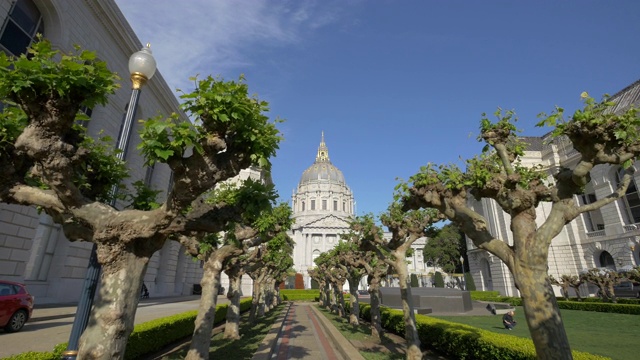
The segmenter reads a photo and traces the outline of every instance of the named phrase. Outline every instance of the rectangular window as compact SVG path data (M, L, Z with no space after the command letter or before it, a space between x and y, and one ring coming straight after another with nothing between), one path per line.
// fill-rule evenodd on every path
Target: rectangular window
M315 210L315 200L311 200L311 209L309 210Z
M338 202L339 201L335 200L333 202L333 210L336 211L338 210Z
M322 210L327 210L327 200L322 200Z

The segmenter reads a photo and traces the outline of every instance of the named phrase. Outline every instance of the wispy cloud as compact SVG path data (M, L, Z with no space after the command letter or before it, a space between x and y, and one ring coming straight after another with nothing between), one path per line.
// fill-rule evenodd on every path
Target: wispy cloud
M321 7L315 1L268 1L192 0L181 2L166 0L115 0L143 44L150 42L160 70L170 86L188 89L191 85L187 78L194 75L223 74L235 69L252 65L254 50L260 50L304 43L306 35L338 20L340 6L328 6L324 2Z

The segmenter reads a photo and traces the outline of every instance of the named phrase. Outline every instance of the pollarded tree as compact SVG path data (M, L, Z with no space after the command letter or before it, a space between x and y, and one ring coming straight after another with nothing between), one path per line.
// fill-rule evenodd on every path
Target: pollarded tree
M617 302L617 298L614 290L614 286L617 285L625 279L624 275L610 269L604 268L592 268L580 274L580 278L585 282L593 284L599 288L598 295L601 299L606 301Z
M563 111L560 107L537 124L554 126L552 137L567 137L580 155L577 164L571 168L544 169L540 166L525 166L519 161L524 152L524 146L516 137L515 116L512 111L504 112L500 109L495 113L497 120L494 124L484 115L481 123L479 140L487 142L482 155L467 161L466 170L462 171L454 165L442 166L427 165L400 187L405 191L403 202L406 209L435 208L460 227L478 248L488 251L503 261L512 273L523 300L525 315L539 359L571 359L572 355L552 287L547 279L548 253L552 239L560 233L564 226L582 213L595 210L624 196L634 170L632 165L640 152L639 132L640 121L634 108L619 115L610 110L613 104L605 101L598 103L583 93L584 108L575 112L570 120L563 119ZM585 185L590 182L590 171L598 164L619 165L626 169L619 185L610 195L590 204L580 206L574 195L583 193ZM491 234L486 219L470 206L470 200L493 199L510 216L513 246ZM551 203L551 211L546 219L536 220L536 209L541 202Z
M148 164L165 163L172 169L174 182L165 202L155 209L143 210L130 209L118 210L110 205L112 186L117 186L126 173L124 164L100 142L92 141L75 123L79 109L106 103L108 95L114 93L116 76L93 53L80 50L66 54L53 50L47 41L34 44L28 54L13 59L0 52L0 98L9 103L0 118L0 202L39 207L61 225L66 237L72 241L86 241L96 243L98 260L102 267L99 298L94 304L89 324L80 339L78 357L96 359L123 359L128 337L132 330L143 277L151 257L172 234L195 231L206 231L208 221L199 218L202 196L219 183L238 174L240 170L255 164L269 171L269 158L274 155L280 140L276 126L262 113L268 110L266 103L248 95L248 86L242 82L227 82L209 77L195 81L195 91L182 94L182 108L195 124L180 122L175 114L165 120L156 118L145 121L140 148Z
M235 255L227 259L224 263L224 270L229 278L229 288L227 296L230 301L226 317L226 323L223 337L226 339L239 339L240 299L241 278L253 264L257 263L257 259L260 255L260 247L258 246L270 241L280 241L283 232L290 228L291 222L291 212L290 207L286 204L281 204L268 212L264 213L255 226L259 226L262 229L258 237L249 242L242 242L242 250ZM280 274L278 269L272 272L273 276L276 277Z
M318 283L319 287L319 301L320 305L324 308L329 308L330 297L329 288L329 283L323 269L319 266L317 266L308 270L309 276Z
M314 261L319 268L321 268L329 284L331 285L332 291L330 310L336 312L341 317L346 317L345 301L343 291L344 283L347 281L348 273L344 268L340 266L338 259L333 251L329 251L320 254Z
M336 259L336 265L346 274L350 293L350 304L351 308L349 318L350 325L359 325L359 315L360 311L358 289L360 281L366 273L365 268L359 260L367 254L360 250L356 242L351 242L348 238L343 235L343 239L348 241L340 241L337 246L333 248L330 252Z
M370 233L361 238L363 248L369 251L374 251L380 260L392 267L399 280L405 327L405 338L407 342L407 359L422 359L422 354L412 301L409 273L407 263L407 253L412 250L411 245L420 238L425 236L427 228L440 219L440 214L433 210L419 210L403 211L399 202L394 202L389 206L388 211L380 215L380 222L391 231L391 238L387 239L373 228L369 228Z
M288 273L291 269L293 265L293 260L292 256L294 243L292 239L284 232L279 232L272 239L253 250L257 252L252 258L252 260L245 268L246 273L250 276L253 281L253 293L252 304L249 317L249 323L255 323L259 317L263 316L265 312L267 297L273 294L275 282L281 279L284 273Z
M212 204L206 213L201 215L199 219L208 218L216 219L217 227L210 221L209 233L202 237L193 237L181 236L180 241L192 255L203 261L203 273L201 283L202 293L193 335L187 359L207 358L214 324L214 318L221 272L229 259L244 254L248 249L258 246L273 237L276 233L288 230L291 224L291 211L287 204L273 205L276 196L272 186L267 186L251 180L246 180L242 183L228 183L222 184L209 194L206 201Z
M375 224L372 214L354 218L349 225L349 232L343 235L349 241L357 244L359 249L363 255L357 259L358 265L363 267L367 274L368 291L370 295L371 333L371 337L378 342L382 342L383 330L381 325L380 304L380 288L382 280L389 272L390 266L379 259L374 251L366 251L375 237L384 238L383 230ZM368 236L370 239L363 239Z
M577 299L581 301L581 297L579 291L579 287L584 283L584 279L579 276L575 275L561 275L559 279L555 279L553 276L549 275L549 280L551 284L560 286L562 290L563 295L565 299L569 299L569 290L571 287L575 291Z

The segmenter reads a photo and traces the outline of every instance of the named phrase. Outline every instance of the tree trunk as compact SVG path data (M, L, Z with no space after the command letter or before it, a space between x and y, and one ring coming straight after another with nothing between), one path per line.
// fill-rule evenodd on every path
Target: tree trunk
M98 244L98 255L103 267L99 286L100 295L94 305L87 327L79 340L78 359L123 359L129 334L133 331L135 315L140 296L143 277L146 271L149 259L153 251L148 257L140 256L126 250L118 252L110 246ZM102 263L102 257L106 253L112 259L118 259L113 263Z
M252 297L252 301L249 318L249 323L253 324L256 322L259 303L261 295L260 284L264 276L260 275L258 276L252 277L253 282Z
M551 285L547 280L546 263L535 267L528 265L523 265L515 272L516 282L522 296L525 315L538 358L543 360L550 359L558 360L563 359L573 359L567 336L562 321L557 302Z
M325 281L322 286L321 291L322 297L321 295L322 301L322 306L326 309L330 309L331 307L331 302L330 285L328 281Z
M370 311L371 317L371 337L377 342L382 342L383 330L381 325L380 304L380 280L377 278L372 278L370 282L368 291L370 295L370 303L371 307Z
M257 314L257 318L260 318L264 316L266 311L265 312L267 293L266 289L267 287L264 281L259 285L260 296L258 299Z
M354 278L349 278L350 299L351 309L349 319L349 323L353 325L359 325L359 317L360 309L358 296L358 292L359 278L353 277Z
M344 300L342 294L342 288L339 284L334 282L333 284L332 282L333 294L333 301L331 307L332 308L332 312L335 311L335 313L341 317L345 317L344 302Z
M237 340L235 339L240 339L239 327L240 313L240 299L241 277L237 271L226 271L229 278L229 289L227 296L230 302L229 303L226 318L225 328L223 338Z
M209 359L209 350L212 336L215 317L215 312L220 281L220 275L223 265L219 257L217 257L215 252L211 255L207 256L204 266L204 272L201 282L202 292L197 316L195 322L195 329L192 338L190 347L185 360Z
M414 311L413 310L410 282L405 257L396 252L396 261L394 266L398 274L405 326L405 339L407 342L406 360L422 360L422 352L420 348L420 341L417 329Z

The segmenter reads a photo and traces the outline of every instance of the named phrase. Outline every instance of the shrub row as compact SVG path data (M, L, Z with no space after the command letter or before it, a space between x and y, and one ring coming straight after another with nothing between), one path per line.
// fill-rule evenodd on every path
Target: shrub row
M476 328L466 325L433 318L428 316L417 314L416 319L420 340L423 344L443 354L455 359L461 359L532 360L537 358L533 342L529 339L503 334L496 333ZM404 337L405 328L402 311L381 307L381 319L382 325L386 330ZM602 360L610 358L583 352L573 351L573 359L578 360ZM362 303L360 316L370 322L370 305Z
M296 289L284 289L279 291L284 301L316 301L319 297L319 289L308 289L304 290Z
M625 314L640 315L640 300L623 298L618 299L618 303L603 302L600 298L584 298L580 301L572 301L576 299L565 300L564 298L558 298L558 308L563 309L571 310L592 311L610 313L618 313ZM507 297L499 296L498 291L471 291L471 298L474 300L509 303L514 306L522 306L522 298Z
M192 335L195 328L195 319L197 315L196 310L154 320L136 325L128 340L125 356L125 359L135 359L147 354L157 351L174 342L188 337ZM4 360L58 360L66 349L67 343L57 344L52 352L28 352L1 359ZM216 325L225 321L228 304L221 304L216 307L214 322ZM243 312L250 310L252 298L242 299L240 303L240 311Z
M130 336L128 341L125 355L125 359L136 359L143 355L157 351L171 343L188 337L192 335L195 328L195 321L197 314L197 310L187 312L147 322L135 326L134 330ZM214 324L222 323L225 319L228 307L228 304L221 304L216 307L214 320ZM251 298L240 300L240 312L245 312L251 308Z

